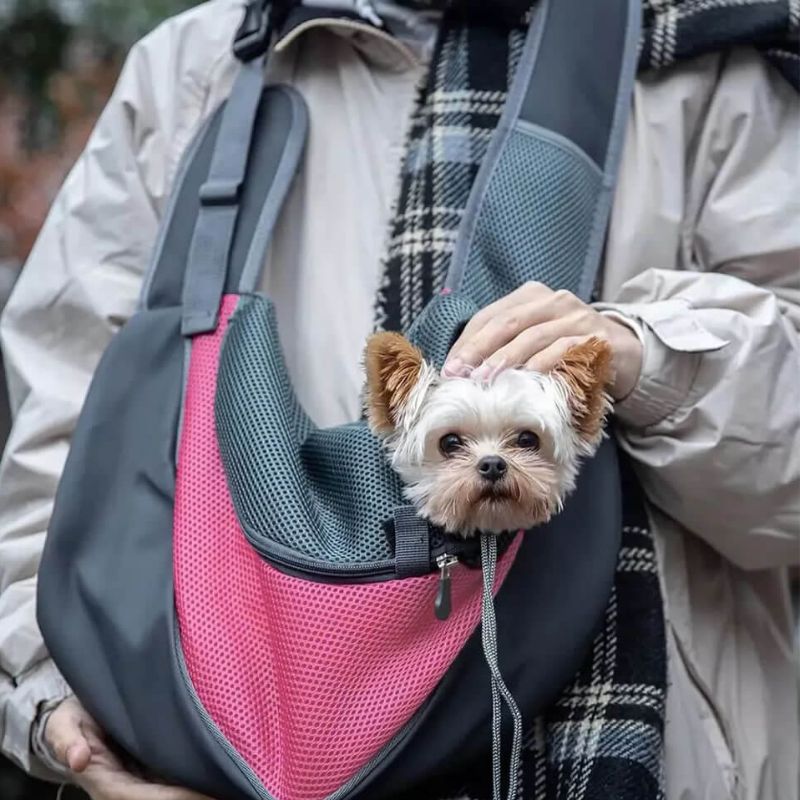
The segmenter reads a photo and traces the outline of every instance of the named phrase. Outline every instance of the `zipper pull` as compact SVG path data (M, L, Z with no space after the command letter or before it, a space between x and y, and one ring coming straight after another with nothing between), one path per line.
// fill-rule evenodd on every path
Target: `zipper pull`
M447 620L452 610L451 589L451 580L450 571L452 566L458 562L458 557L444 553L436 557L436 563L437 567L440 571L440 575L438 587L434 605L434 610L436 618L442 621Z

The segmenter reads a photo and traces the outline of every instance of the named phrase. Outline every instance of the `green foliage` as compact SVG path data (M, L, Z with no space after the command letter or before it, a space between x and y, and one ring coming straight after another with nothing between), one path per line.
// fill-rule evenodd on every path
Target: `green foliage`
M65 48L71 35L71 28L56 11L43 2L22 3L18 1L15 9L0 30L0 74L17 88L35 95L41 92L48 77L62 64Z
M54 75L76 69L75 60L76 48L83 48L82 58L86 61L86 47L91 51L93 60L107 65L106 73L113 76L127 49L161 21L196 4L199 0L0 0L0 102L8 91L25 100L26 109L23 121L23 136L27 147L35 149L57 137L60 123L48 88Z
M121 48L127 49L133 42L140 38L162 20L196 4L198 0L137 0L133 3L128 0L85 0L82 23L86 31L100 39Z
M50 74L62 66L67 45L76 38L87 39L102 49L124 52L134 42L166 18L196 4L197 0L75 0L68 2L61 0L7 0L5 4L0 4L0 75L14 82L24 81L32 92L39 91Z

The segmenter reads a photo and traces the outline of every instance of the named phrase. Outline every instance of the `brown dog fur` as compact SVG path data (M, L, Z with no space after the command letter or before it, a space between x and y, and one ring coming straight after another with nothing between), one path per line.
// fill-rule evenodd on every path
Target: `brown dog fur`
M420 371L423 365L423 354L400 334L392 332L382 332L372 335L368 340L365 353L365 365L367 380L366 406L371 427L377 432L385 434L390 433L394 430L398 421L400 412L419 378Z
M601 434L605 417L611 406L611 402L606 389L612 378L612 352L607 342L597 337L590 337L587 341L570 347L553 370L568 384L575 426L582 437L593 443Z

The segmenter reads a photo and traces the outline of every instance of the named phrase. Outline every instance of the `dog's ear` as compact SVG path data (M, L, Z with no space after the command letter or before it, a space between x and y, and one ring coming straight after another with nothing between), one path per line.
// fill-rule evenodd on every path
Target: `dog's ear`
M374 432L380 435L388 435L394 430L399 420L401 412L420 376L424 363L423 354L400 334L392 332L382 332L373 335L368 339L364 357L367 380L366 407L370 426Z
M565 353L561 360L554 368L553 372L564 380L568 388L574 426L585 440L595 443L601 434L606 416L611 407L611 401L606 389L612 378L612 352L607 342L596 337L591 337L584 342L570 347Z

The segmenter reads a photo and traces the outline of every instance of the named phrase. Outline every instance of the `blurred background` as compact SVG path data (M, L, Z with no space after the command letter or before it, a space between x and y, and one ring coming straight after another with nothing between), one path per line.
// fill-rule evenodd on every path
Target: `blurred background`
M195 4L198 0L0 0L0 311L5 303L16 277L33 244L50 205L72 163L82 149L98 115L113 88L120 67L130 45L165 18ZM49 800L55 798L56 788L29 780L0 757L0 800ZM0 452L8 432L8 408L0 354ZM64 792L64 800L81 796L77 793Z

